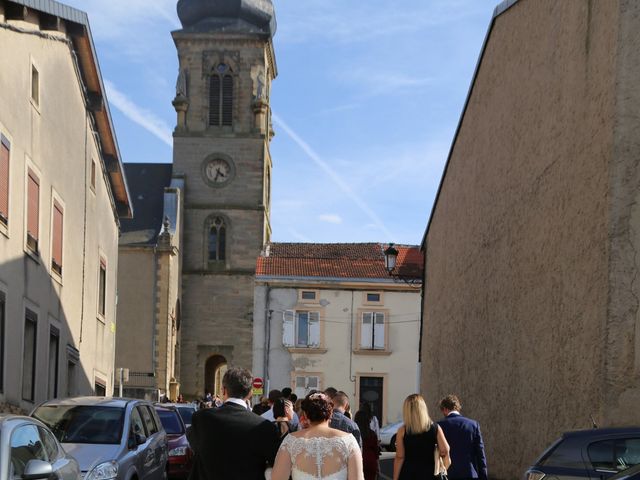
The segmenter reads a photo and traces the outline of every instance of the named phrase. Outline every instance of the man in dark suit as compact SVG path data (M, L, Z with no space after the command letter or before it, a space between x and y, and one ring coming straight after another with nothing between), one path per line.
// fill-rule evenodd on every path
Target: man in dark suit
M440 401L439 406L445 418L438 422L450 447L451 465L447 472L448 478L452 480L467 480L473 479L488 480L487 467L483 441L478 421L463 417L460 413L461 405L457 395L448 395Z
M336 429L352 434L356 439L362 449L362 442L361 433L357 424L345 415L345 411L349 408L349 400L347 395L343 392L338 392L331 397L328 388L325 394L330 397L333 405L333 413L330 422L330 427Z
M273 465L279 444L278 432L273 424L248 410L246 400L250 397L253 377L248 370L241 368L229 368L222 379L224 404L219 408L199 410L192 416L192 423L188 436L190 444L195 453L195 460L190 480L264 480L265 467Z

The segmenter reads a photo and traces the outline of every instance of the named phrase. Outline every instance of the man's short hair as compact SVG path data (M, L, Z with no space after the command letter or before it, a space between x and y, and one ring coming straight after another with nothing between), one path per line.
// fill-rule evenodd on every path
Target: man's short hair
M226 388L228 397L244 399L248 397L252 390L253 377L250 371L244 368L238 367L232 367L227 370L222 379L222 385Z
M343 392L339 392L335 394L333 398L331 398L334 407L339 408L344 408L346 409L349 405L349 399L347 395Z
M460 411L462 406L458 397L453 394L449 394L442 399L439 403L439 407L442 411L445 409L451 411L455 410L456 411Z
M332 399L338 392L336 388L332 387L329 387L325 389L324 393Z
M274 389L269 392L268 396L268 400L271 404L272 403L279 399L283 397L282 393L280 390Z
M289 399L292 393L292 389L288 387L286 387L281 390L282 395L285 399Z

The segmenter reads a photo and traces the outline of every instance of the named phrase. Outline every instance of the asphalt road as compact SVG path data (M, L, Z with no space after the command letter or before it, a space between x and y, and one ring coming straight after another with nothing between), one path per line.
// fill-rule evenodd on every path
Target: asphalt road
M380 473L378 478L381 480L391 480L393 477L393 465L395 457L395 452L382 452L380 459Z

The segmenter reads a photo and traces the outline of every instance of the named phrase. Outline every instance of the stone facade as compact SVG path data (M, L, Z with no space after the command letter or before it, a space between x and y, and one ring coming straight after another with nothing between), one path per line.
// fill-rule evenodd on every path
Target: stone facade
M269 151L271 129L268 103L271 81L277 76L272 44L269 35L201 29L196 30L184 29L172 33L179 55L180 73L177 95L173 103L178 113L178 121L174 136L174 174L185 176L182 336L181 351L182 391L188 399L203 395L206 390L215 391L215 370L231 364L250 368L252 363L252 319L255 261L270 235L269 204L271 161ZM233 79L232 125L210 125L210 77L221 64L229 68ZM226 239L224 260L209 261L210 227L215 218L224 223ZM207 166L210 161L221 159L229 166L231 178L222 185L215 184L216 178L207 178Z
M492 478L517 479L528 465L564 430L591 428L591 415L601 427L638 424L634 406L640 396L637 381L639 348L637 264L640 178L640 122L636 113L640 107L640 89L636 86L640 68L640 4L632 1L585 1L521 0L500 5L494 17L425 236L426 268L422 389L433 409L438 398L453 391L461 397L466 414L481 421Z
M119 220L131 215L126 187L107 108L99 106L104 101L99 69L91 49L92 41L87 32L86 14L69 8L64 11L53 1L38 2L38 8L26 8L19 2L0 2L0 63L3 72L0 76L0 132L4 146L8 151L8 178L9 190L7 220L0 222L0 380L0 411L29 412L36 403L54 397L111 393L113 389L113 367L115 348ZM26 240L31 233L30 218L36 219L38 241ZM38 179L38 197L31 193L29 177ZM61 264L55 263L57 237L61 243ZM61 228L57 228L55 208L62 212Z

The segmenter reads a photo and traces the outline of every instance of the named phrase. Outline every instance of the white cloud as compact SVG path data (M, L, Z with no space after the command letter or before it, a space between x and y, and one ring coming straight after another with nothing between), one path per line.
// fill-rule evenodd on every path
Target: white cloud
M161 119L153 113L140 107L133 102L124 94L117 89L114 84L105 79L105 85L107 92L107 96L109 103L113 105L123 114L132 121L140 126L172 148L173 144L172 132L169 126Z
M323 222L334 224L341 224L343 221L342 217L337 214L333 214L328 213L319 215L318 219Z

